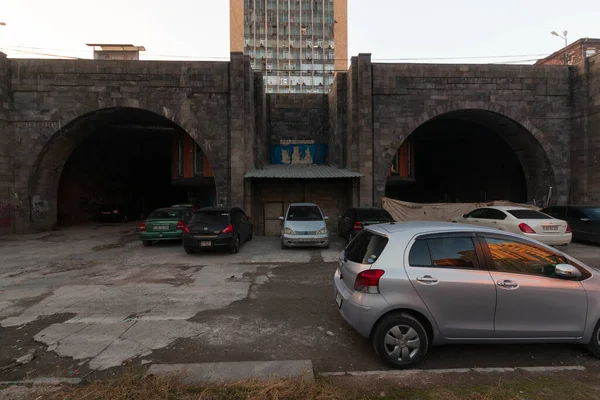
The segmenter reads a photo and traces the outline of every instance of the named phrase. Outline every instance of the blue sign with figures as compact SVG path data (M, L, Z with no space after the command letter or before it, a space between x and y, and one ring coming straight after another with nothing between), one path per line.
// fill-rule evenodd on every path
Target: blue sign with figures
M271 147L271 164L324 164L327 148L327 146L323 144L290 144L288 145L275 145Z

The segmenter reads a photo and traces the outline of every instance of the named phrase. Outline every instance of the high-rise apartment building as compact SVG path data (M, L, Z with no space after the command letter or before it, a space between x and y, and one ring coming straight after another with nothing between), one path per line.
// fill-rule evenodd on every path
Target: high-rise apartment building
M250 57L253 68L263 73L267 93L326 93L333 82L336 71L345 71L348 65L347 46L347 0L230 0L230 44L232 52L243 52Z

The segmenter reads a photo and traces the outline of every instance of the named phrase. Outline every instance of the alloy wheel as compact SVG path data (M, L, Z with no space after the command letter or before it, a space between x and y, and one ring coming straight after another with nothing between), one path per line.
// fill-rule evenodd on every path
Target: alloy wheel
M419 355L421 345L417 331L408 325L397 325L393 327L386 333L384 341L384 348L389 357L402 362L409 362Z

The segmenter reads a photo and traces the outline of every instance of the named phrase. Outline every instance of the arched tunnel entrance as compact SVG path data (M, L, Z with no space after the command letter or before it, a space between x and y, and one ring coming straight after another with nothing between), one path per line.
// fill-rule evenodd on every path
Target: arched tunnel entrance
M401 144L390 166L386 183L386 197L407 201L424 203L443 202L479 202L502 200L517 202L540 201L554 184L554 173L545 152L535 137L521 125L506 117L489 111L475 110L462 110L446 113L431 119L416 128Z
M179 204L193 204L199 207L213 205L217 202L214 173L206 156L194 139L179 126L167 118L149 111L135 108L112 108L97 111L79 118L54 135L47 145L32 183L32 191L51 199L56 198L56 220L59 225L71 225L97 220L101 211L117 211L112 219L116 221L137 220L145 217L154 209Z

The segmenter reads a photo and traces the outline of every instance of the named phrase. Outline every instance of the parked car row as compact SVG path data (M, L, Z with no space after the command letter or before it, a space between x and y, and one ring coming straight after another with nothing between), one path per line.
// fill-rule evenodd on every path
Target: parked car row
M139 237L144 246L150 246L157 241L181 241L185 252L190 255L199 250L210 249L227 249L234 254L239 252L241 244L253 239L253 228L251 220L242 209L235 207L209 207L197 209L190 205L184 204L155 210L139 227Z

